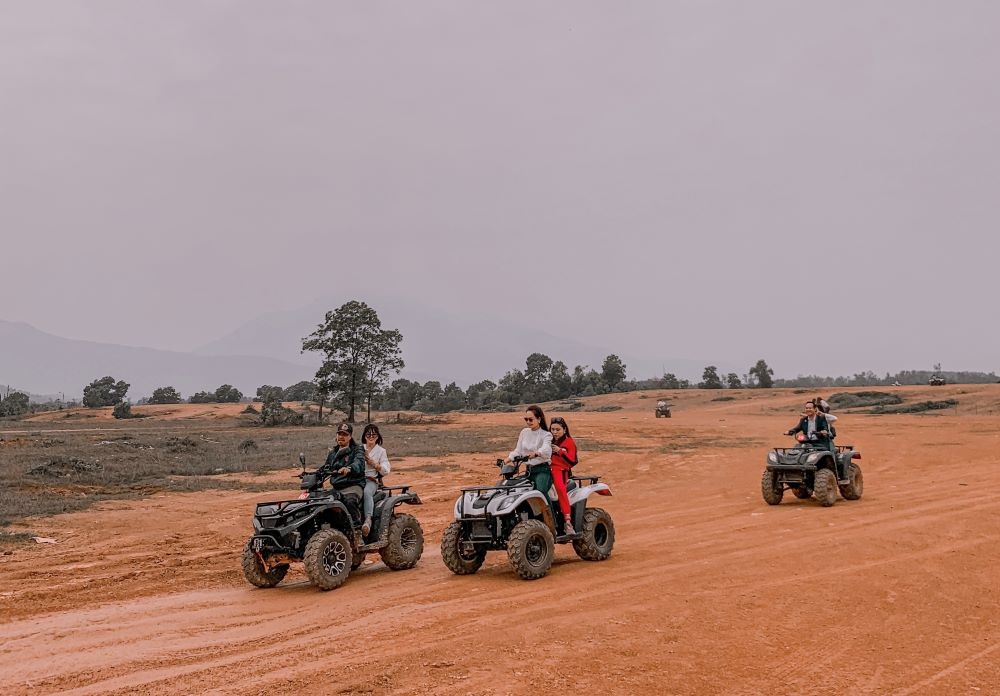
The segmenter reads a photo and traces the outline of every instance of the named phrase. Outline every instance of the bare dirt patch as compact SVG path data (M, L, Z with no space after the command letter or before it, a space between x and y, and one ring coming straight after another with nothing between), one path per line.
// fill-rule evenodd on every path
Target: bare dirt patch
M890 388L908 403L955 397L959 406L927 415L841 414L838 440L861 450L866 492L861 500L822 508L814 501L789 498L774 508L761 501L759 481L768 447L788 444L781 432L794 424L802 397L789 390L753 390L721 403L711 391L668 392L674 417L656 420L649 395L623 394L587 400L587 406L618 405L620 411L577 411L565 415L582 446L580 473L602 473L615 495L600 502L613 515L619 536L610 560L588 563L561 545L551 574L530 584L517 579L503 555L493 552L477 575L454 577L440 561L437 547L459 487L494 480L493 460L513 446L522 414L456 414L451 423L433 424L449 446L422 455L406 449L409 436L422 447L429 438L402 425L387 433L386 446L399 458L390 482L413 484L425 504L415 509L428 539L422 560L412 571L391 572L378 561L360 569L338 591L318 593L296 569L274 590L254 590L241 578L239 556L255 501L294 494L297 451L306 439L311 460L323 455L327 428L252 433L263 455L288 464L278 471L227 471L214 479L264 485L265 490L156 491L132 500L105 500L84 511L18 520L5 531L22 535L17 544L0 538L0 665L8 692L40 694L221 693L511 694L587 690L618 694L988 694L1000 683L1000 499L997 461L1000 385ZM199 453L223 446L236 456L247 431L210 415L177 421L180 431L130 427L128 435L155 446L166 437L191 437ZM66 442L54 448L4 447L0 457L80 456L107 433L59 434ZM27 533L56 543L24 542ZM145 453L121 447L122 456Z

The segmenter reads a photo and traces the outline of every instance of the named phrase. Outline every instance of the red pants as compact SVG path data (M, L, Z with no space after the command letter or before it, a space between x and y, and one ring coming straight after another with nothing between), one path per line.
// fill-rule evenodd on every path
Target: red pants
M566 486L571 474L570 469L552 462L551 468L553 479L553 483L557 492L561 511L565 517L571 515L571 509Z

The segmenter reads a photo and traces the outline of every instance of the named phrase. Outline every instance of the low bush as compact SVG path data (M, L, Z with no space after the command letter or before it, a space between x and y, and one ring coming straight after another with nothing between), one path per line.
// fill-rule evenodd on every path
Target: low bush
M899 406L878 406L868 411L873 414L908 414L921 413L929 411L940 410L956 407L959 403L957 399L948 399L936 401L930 400Z
M827 400L833 409L842 409L864 407L876 407L900 404L904 401L899 395L880 391L862 391L851 393L836 393L830 396Z

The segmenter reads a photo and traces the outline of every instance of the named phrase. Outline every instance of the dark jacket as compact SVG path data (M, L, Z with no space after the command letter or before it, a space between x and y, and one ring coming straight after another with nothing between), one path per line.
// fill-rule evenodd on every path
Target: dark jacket
M363 446L352 442L346 447L336 449L330 452L322 468L325 473L330 475L330 485L336 489L341 489L356 485L364 488L365 482L365 466L366 460ZM338 468L346 467L351 470L346 474L337 473Z
M829 434L831 433L831 427L824 414L820 412L815 415L815 429L814 442L833 451L834 447L832 439ZM808 433L808 417L802 417L797 426L789 431L789 434L794 434L799 432ZM821 435L818 431L826 431L828 435Z

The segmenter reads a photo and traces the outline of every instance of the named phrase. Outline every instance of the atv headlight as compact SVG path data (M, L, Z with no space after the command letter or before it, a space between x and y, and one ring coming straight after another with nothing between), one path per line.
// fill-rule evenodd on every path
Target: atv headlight
M502 511L512 506L516 499L514 496L509 496L500 502L497 508L497 512Z
M768 453L768 461L776 464L778 461L777 454L773 451L772 451Z

